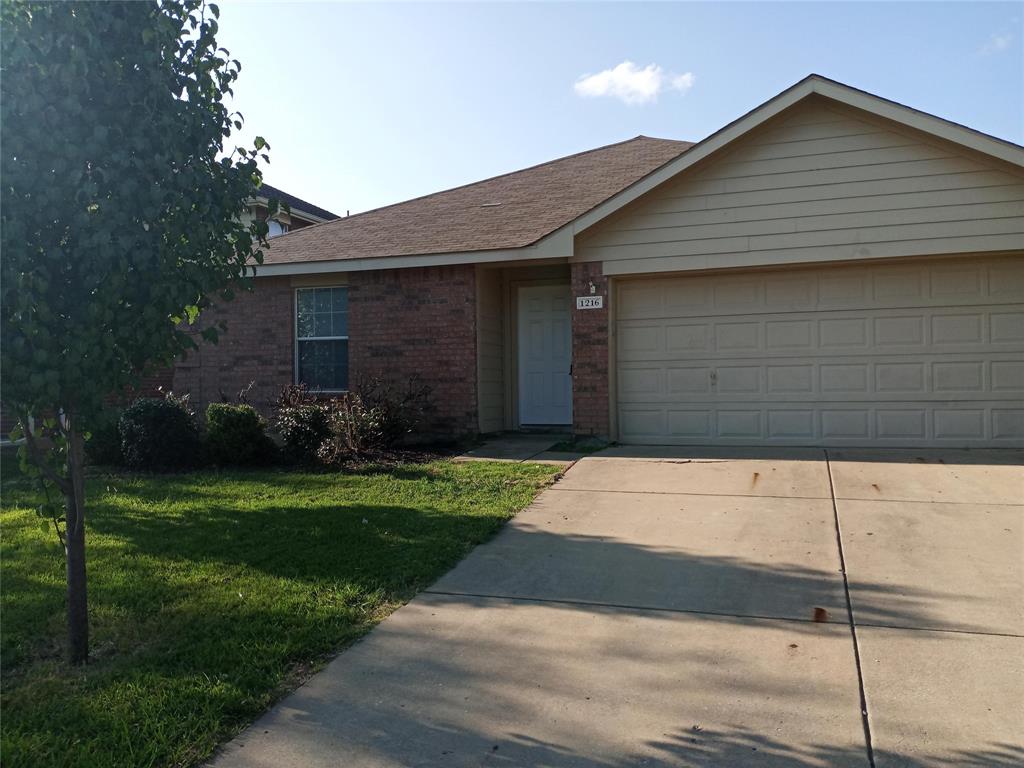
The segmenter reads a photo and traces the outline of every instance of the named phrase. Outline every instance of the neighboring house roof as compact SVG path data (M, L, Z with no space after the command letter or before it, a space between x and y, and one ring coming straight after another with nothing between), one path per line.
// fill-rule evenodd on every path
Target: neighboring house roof
M263 182L259 190L258 201L274 198L283 203L287 203L291 210L291 213L300 215L304 213L309 214L316 218L326 220L337 220L339 216L327 210L314 205L304 200Z
M276 238L257 273L266 275L382 268L379 257L395 257L393 266L405 266L573 256L573 237L706 158L727 147L777 115L808 98L824 98L852 107L1019 167L1024 167L1023 147L817 75L811 75L696 144L642 136L491 179L303 229Z
M639 136L634 139L583 152L504 175L288 233L274 239L272 246L265 250L265 264L272 264L519 248L532 244L557 230L686 151L693 143Z

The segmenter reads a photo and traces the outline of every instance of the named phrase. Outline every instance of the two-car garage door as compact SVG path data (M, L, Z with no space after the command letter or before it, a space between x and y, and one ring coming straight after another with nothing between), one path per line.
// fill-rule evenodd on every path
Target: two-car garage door
M618 280L616 290L615 354L618 437L622 442L655 444L992 445L1024 445L1024 255L1001 258L933 259L926 261Z

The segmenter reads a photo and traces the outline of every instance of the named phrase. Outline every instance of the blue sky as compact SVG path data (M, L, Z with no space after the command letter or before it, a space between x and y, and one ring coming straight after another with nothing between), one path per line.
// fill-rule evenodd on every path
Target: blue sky
M363 211L639 135L700 140L813 71L1020 144L1024 142L1024 3L603 3L427 4L263 3L222 1L220 42L244 65L233 104L246 118L242 139L262 134L272 146L267 182L340 214Z

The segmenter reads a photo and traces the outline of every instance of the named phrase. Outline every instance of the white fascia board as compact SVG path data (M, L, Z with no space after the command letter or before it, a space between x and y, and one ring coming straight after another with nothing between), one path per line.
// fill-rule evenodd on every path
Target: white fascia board
M971 129L816 75L811 75L687 150L680 156L565 226L576 235L591 227L628 204L746 134L797 103L814 94L879 116L1024 168L1024 148L978 132Z
M257 265L255 275L259 277L293 275L338 273L362 271L482 263L528 261L542 259L569 259L573 254L574 239L571 231L563 228L531 245L520 248L433 254L377 257L301 262L281 264Z

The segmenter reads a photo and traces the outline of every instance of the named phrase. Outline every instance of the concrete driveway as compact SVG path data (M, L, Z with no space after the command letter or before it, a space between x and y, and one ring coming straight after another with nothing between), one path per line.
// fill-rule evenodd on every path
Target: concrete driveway
M287 698L224 750L215 763L221 768L311 766L1009 766L1024 762L1024 453L996 452L733 451L689 449L618 449L581 460L496 537Z

